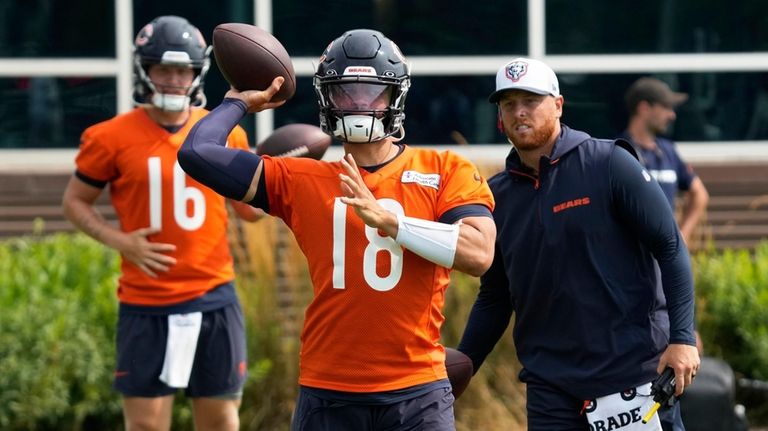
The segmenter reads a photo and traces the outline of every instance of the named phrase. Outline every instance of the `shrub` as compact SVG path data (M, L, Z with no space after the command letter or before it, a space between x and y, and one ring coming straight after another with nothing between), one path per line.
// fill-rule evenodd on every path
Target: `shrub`
M745 250L727 250L720 252L697 253L693 260L696 277L697 303L699 330L707 353L724 359L738 372L755 379L768 380L768 242L763 242L752 252Z
M742 250L732 250L701 252L694 256L694 268L696 277L698 324L704 347L705 354L722 358L731 365L737 375L759 380L768 380L768 240L758 245L754 251ZM768 424L768 393L737 389L737 401L746 406L749 419L754 424Z
M110 387L113 367L116 302L114 298L115 277L117 272L117 256L86 237L60 234L45 238L21 238L0 243L0 356L0 428L5 430L28 429L61 429L64 424L71 429L79 429L89 420L101 423L119 421L120 405Z
M116 253L81 234L60 234L49 237L19 238L0 242L0 405L0 430L121 429L120 396L111 389L117 304L115 289L120 264ZM238 263L238 289L246 320L248 339L249 379L245 386L241 413L241 430L288 430L297 391L298 359L298 329L312 290L303 258L287 230L275 220L265 220L237 233L232 249ZM694 256L699 327L707 353L726 359L739 374L758 379L768 378L768 251L768 241L753 251L700 252ZM508 330L455 406L458 431L478 429L525 429L525 389L516 379L520 368ZM446 295L443 343L456 347L477 293L478 279L455 272ZM174 429L192 429L192 412L184 397L177 397L174 413Z

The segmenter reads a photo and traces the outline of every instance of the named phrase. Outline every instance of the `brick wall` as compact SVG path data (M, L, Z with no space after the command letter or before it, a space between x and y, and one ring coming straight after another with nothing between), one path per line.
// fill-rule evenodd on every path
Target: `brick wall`
M708 163L693 166L707 187L711 196L705 222L699 229L695 243L690 245L694 250L711 239L716 248L752 248L759 240L768 239L768 163L746 164L716 164ZM70 177L70 173L13 173L0 173L0 238L35 233L49 233L74 230L73 226L62 216L60 205L62 193ZM115 215L108 198L107 189L97 201L96 209L109 220L115 221ZM484 175L499 169L489 166L480 166Z

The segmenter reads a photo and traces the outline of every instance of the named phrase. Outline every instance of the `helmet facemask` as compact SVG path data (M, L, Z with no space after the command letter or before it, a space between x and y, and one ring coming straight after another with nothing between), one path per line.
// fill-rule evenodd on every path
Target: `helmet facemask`
M331 124L327 125L333 136L345 142L356 143L364 143L378 141L392 135L402 129L402 110L404 92L399 91L399 85L369 80L341 80L320 84L320 98Z

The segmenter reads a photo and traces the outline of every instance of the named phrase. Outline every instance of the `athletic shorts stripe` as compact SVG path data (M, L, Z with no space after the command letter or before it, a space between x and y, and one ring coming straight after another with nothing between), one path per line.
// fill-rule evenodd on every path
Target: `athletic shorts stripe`
M202 324L189 384L184 393L189 397L239 398L247 375L245 328L242 311L238 302L222 308L204 312ZM170 387L158 379L164 360L168 329L168 316L127 313L120 313L117 330L117 366L115 372L113 387L124 396L157 397L175 393L178 389Z

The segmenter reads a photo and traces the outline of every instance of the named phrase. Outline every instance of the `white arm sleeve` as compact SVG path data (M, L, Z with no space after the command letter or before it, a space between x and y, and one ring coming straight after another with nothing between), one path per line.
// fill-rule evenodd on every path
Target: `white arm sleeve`
M460 224L448 224L409 217L398 214L398 232L395 241L402 246L427 260L450 269L453 264L459 236Z

